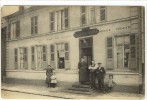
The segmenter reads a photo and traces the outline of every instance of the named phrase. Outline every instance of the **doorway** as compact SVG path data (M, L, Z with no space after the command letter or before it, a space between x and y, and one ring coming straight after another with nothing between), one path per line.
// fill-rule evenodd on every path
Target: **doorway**
M79 41L80 45L79 43L80 48L79 46L80 50L80 56L78 57L82 58L83 57L88 66L90 65L93 58L93 38L91 37L87 37L89 38L81 38Z

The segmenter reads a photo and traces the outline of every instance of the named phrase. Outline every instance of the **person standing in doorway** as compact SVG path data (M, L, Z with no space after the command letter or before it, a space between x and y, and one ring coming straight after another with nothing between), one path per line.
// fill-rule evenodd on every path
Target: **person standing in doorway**
M95 72L98 67L97 64L96 65L94 59L91 63L91 65L89 67L90 75L89 73L90 79L90 87L91 89L95 89L96 87L95 85L96 75L95 76L96 72Z
M81 60L78 65L79 71L79 81L82 85L83 83L88 81L88 69L87 71L88 67L87 64L84 60L84 58L81 58Z
M96 71L96 75L98 82L98 88L105 93L105 88L104 83L105 73L106 73L104 68L102 67L100 61L98 64L98 67Z
M47 75L46 79L46 83L48 86L49 88L50 86L51 78L53 71L53 67L52 69L50 65L48 65L48 67L46 69L46 77Z

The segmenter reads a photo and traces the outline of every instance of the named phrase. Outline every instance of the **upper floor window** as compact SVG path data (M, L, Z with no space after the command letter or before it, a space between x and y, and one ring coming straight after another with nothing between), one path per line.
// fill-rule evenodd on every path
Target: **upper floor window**
M12 27L11 28L11 35L9 31L8 32L8 38L12 37L13 38L19 38L20 36L20 21L15 21L17 22L13 22L8 28ZM9 28L8 30L10 30Z
M55 30L55 14L56 13L52 12L50 14L50 30L51 32Z
M101 6L100 9L100 21L102 21L106 20L106 7L105 6Z
M61 20L62 24L62 29L65 29L69 27L69 9L67 8L63 10L61 10L61 19L62 21Z
M37 20L38 22L38 17L36 16L32 17L31 18L31 34L33 35L37 33L38 33L38 24Z
M81 8L81 25L85 25L86 23L86 19L87 21L86 16L86 8L87 7L83 6Z
M7 38L8 40L11 39L11 24L8 24L8 29Z
M96 22L95 13L95 7L90 7L90 16L91 16L90 20L91 24L94 24Z

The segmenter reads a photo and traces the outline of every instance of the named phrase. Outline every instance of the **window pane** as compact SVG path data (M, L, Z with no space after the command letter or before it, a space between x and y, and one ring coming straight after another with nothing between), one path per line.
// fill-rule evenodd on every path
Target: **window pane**
M34 50L35 52L34 47L31 48L32 54L34 54Z
M46 54L43 54L43 61L46 61Z
M15 56L15 62L17 62L17 56Z
M68 18L68 8L64 10L64 17L67 18Z
M135 34L131 34L130 37L130 45L135 45Z
M131 58L135 58L136 56L136 52L135 47L130 47L131 54Z
M17 21L16 24L16 37L20 37L20 21Z
M32 62L34 62L34 55L32 55Z
M54 45L51 45L51 52L54 52Z
M46 46L43 46L43 53L46 53Z
M54 53L52 53L51 56L51 61L54 61Z

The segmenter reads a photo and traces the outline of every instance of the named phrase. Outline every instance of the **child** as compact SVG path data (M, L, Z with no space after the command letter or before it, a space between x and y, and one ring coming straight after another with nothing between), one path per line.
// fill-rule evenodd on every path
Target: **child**
M55 88L57 83L56 76L54 72L51 77L51 84L50 82L51 87Z
M110 92L112 89L115 84L116 86L116 84L113 80L113 75L111 75L113 74L109 75L108 83L107 84L108 88L108 92Z

